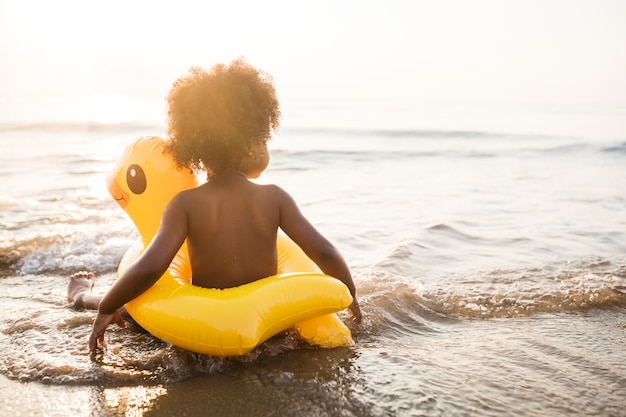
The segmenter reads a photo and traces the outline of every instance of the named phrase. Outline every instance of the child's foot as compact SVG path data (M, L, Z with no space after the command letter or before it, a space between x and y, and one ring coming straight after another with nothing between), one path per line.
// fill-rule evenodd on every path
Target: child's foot
M95 275L91 272L81 271L71 275L67 291L68 301L73 302L75 308L80 309L84 308L83 300L85 296L91 294L94 285Z

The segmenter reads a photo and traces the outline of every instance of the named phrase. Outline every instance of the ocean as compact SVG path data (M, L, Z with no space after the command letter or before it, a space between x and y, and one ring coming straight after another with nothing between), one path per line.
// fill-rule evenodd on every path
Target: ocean
M283 102L283 126L270 143L272 159L267 170L257 181L278 184L293 196L309 220L340 249L352 271L365 318L359 326L341 313L354 336L354 346L334 349L313 348L299 341L292 332L281 333L241 358L213 358L175 348L132 326L107 332L108 350L99 360L90 359L86 344L95 312L72 310L65 296L69 275L82 269L97 273L94 292L104 292L113 281L118 263L137 235L132 223L108 194L103 180L127 144L140 135L165 135L162 105L126 99L124 114L101 114L79 102L0 103L0 184L0 409L2 415L67 416L511 416L626 416L626 107L372 102Z

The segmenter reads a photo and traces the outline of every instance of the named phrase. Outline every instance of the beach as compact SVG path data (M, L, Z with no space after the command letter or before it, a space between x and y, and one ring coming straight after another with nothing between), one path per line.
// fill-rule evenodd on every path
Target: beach
M314 348L299 340L293 332L280 333L243 357L217 358L190 353L161 341L132 326L107 332L108 350L99 360L92 360L85 347L95 313L72 309L65 296L69 275L82 269L97 274L94 291L103 293L114 280L119 261L138 235L133 224L108 194L103 180L127 144L140 135L165 136L163 113L155 112L118 122L36 112L33 108L3 104L4 120L0 120L0 138L4 151L0 157L0 301L4 307L0 324L0 409L4 415L89 416L419 416L626 416L626 108L601 106L529 106L390 102L307 102L283 103L284 125L270 143L271 163L258 182L277 184L289 192L312 223L340 249L352 271L365 319L357 326L345 311L339 314L353 333L353 346L333 349Z

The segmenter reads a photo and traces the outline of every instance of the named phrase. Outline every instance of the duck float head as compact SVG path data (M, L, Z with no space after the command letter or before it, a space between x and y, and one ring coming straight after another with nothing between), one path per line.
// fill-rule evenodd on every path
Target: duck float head
M153 136L145 136L137 139L127 146L118 162L106 178L107 187L111 195L115 200L126 212L135 224L145 246L151 241L159 227L162 214L167 205L175 195L181 191L196 187L198 183L196 176L188 169L178 167L172 156L164 151L164 139Z

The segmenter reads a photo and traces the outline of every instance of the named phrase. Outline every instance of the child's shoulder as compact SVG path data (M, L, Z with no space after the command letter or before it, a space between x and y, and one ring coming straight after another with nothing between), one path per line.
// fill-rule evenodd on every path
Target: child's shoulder
M282 207L286 201L293 200L289 193L279 186L275 184L263 184L251 183L252 187L257 191L251 193L252 198L263 200L269 203L273 203Z
M256 184L254 185L263 192L269 195L271 195L275 197L279 197L283 195L288 194L284 189L279 186L275 184Z
M278 205L282 207L287 207L295 204L295 200L293 198L289 193L279 186L275 184L265 184L267 185L262 185L263 189L264 197L272 201Z

